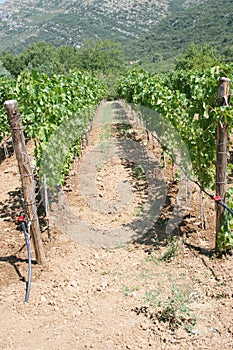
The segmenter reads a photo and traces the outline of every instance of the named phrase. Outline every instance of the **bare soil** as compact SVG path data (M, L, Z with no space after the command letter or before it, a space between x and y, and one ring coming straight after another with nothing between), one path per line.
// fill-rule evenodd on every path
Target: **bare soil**
M33 263L33 275L29 303L24 302L27 277L27 255L23 234L16 220L22 207L19 176L14 155L1 161L0 178L2 189L0 195L1 212L0 225L1 238L0 271L0 309L1 313L0 330L0 350L86 349L106 350L113 349L172 349L233 349L233 278L232 273L233 259L231 255L219 258L214 255L214 207L209 198L204 198L204 207L206 219L206 230L202 228L199 206L199 191L195 186L190 187L191 195L184 217L171 236L166 235L166 225L173 212L178 193L179 183L175 177L175 172L168 161L161 158L161 149L135 121L126 106L120 101L103 103L97 111L96 117L80 159L75 162L64 187L63 205L51 204L49 234L40 208L42 233L47 260L46 268ZM140 145L147 150L144 155L146 162L156 167L154 174L155 188L150 192L150 177L135 166L135 159L125 153L133 153L131 148L123 149L119 140L126 146L125 140ZM156 218L151 222L150 208L143 214L154 193L158 193L165 183L166 190L165 202ZM98 145L110 143L116 151L103 161L100 156L109 153L106 148L100 150ZM29 141L28 146L29 153L33 158L33 146Z

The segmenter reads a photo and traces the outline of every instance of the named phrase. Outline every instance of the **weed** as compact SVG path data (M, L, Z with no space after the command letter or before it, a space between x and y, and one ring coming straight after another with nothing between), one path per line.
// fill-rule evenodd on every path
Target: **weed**
M150 292L146 292L146 296L144 302L149 304L147 311L147 315L152 319L160 321L158 322L168 323L169 329L174 330L181 326L188 332L192 333L191 332L193 328L196 323L196 318L191 315L191 311L188 305L189 301L190 291L187 289L189 288L183 289L178 288L176 284L173 284L171 294L164 301L161 297L161 290ZM145 308L142 309L145 311Z
M150 254L147 258L146 261L149 261L154 263L158 263L160 260L161 259L154 254Z
M194 327L196 323L196 318L194 317L195 318L191 318L187 324L186 324L184 328L187 333L194 334Z
M126 286L125 285L122 291L124 295L124 296L128 296L132 294L134 291L138 291L140 289L139 286L132 286L131 288Z
M133 215L136 216L136 217L141 215L143 211L143 206L141 205L139 206L135 209L135 211Z
M219 292L212 296L213 297L218 300L219 299L226 298L226 292L223 290Z
M145 178L145 173L143 168L142 165L138 164L134 164L132 167L133 176L138 180L140 180Z
M168 261L177 256L179 247L179 243L177 237L170 235L168 237L168 245L169 245L168 249L163 255L160 259L162 261Z
M158 301L158 296L160 295L161 291L162 290L156 290L158 291L154 291L146 292L146 296L144 300L145 303L149 303L149 306L153 308L157 306L160 306L160 301Z
M178 180L179 182L181 178L181 174L180 171L177 170L174 175L174 180L178 182Z

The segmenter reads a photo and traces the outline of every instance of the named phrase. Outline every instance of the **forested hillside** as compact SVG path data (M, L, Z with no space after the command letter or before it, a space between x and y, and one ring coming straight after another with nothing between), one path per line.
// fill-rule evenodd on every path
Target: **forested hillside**
M233 2L230 0L223 1L219 0L209 0L200 5L172 15L162 20L152 29L147 33L142 35L140 39L134 42L129 50L129 56L136 60L140 58L142 64L145 63L155 67L168 66L170 67L176 57L184 53L191 44L202 45L208 43L209 46L215 47L218 53L225 56L229 61L233 56L233 38L232 34L233 14Z
M126 48L132 39L138 39L163 18L174 13L178 14L190 7L195 6L201 2L205 2L207 0L192 1L194 0L164 0L160 1L154 0L116 0L112 1L108 0L87 0L81 1L65 0L25 0L21 1L11 0L7 0L4 4L0 4L0 50L7 49L18 51L24 48L35 41L44 41L58 46L63 45L67 45L80 46L86 38L107 39L121 42Z

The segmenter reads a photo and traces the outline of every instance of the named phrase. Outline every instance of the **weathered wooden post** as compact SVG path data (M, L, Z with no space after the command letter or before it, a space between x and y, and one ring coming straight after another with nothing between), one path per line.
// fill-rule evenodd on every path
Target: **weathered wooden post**
M217 128L217 138L216 161L216 196L220 196L224 202L226 194L227 188L227 179L226 174L227 162L228 140L228 124L223 121L218 121ZM220 106L229 106L230 98L231 80L225 77L219 78L218 87L218 100ZM218 234L220 230L223 217L224 213L224 209L221 205L217 205L216 210L216 236L215 251L218 252Z
M29 219L30 223L30 230L32 237L35 253L36 259L39 264L44 265L46 264L46 260L44 250L39 224L35 199L35 185L33 173L29 160L26 147L22 124L18 108L18 104L16 100L9 100L4 102L4 106L8 117L8 121L11 128L12 140L21 178L26 213Z

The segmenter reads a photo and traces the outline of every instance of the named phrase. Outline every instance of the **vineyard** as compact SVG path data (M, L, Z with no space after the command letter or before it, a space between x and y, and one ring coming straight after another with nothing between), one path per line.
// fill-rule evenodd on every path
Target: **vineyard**
M217 122L221 121L227 124L231 135L232 106L220 104L217 93L219 76L233 79L233 65L227 65L195 73L179 71L164 75L157 75L138 69L132 69L115 83L115 101L106 102L107 89L104 83L90 74L79 72L49 76L34 71L21 73L16 81L4 78L0 80L1 117L0 136L2 151L0 178L3 190L0 196L1 205L2 255L0 259L0 306L4 322L0 323L0 347L5 350L18 349L74 349L120 350L158 349L232 349L232 255L233 236L231 230L233 222L230 212L226 210L218 240L221 256L214 255L214 203L210 197L215 191ZM33 277L29 304L23 302L28 261L21 229L15 227L15 216L20 209L20 183L12 154L11 133L3 103L7 100L17 100L38 190L45 175L49 192L56 196L61 188L66 202L54 202L50 212L55 216L58 209L57 227L51 225L49 237L45 213L40 207L39 213L47 266L40 265L33 261ZM150 210L143 216L150 193L149 185L153 188L149 163L157 168L153 173L155 183L152 193L154 202L157 206L159 196L165 194L161 210L156 220ZM182 207L182 195L189 205L187 214L176 223L174 232L168 227L176 208ZM233 208L231 193L231 163L229 162L227 172L228 180L227 207ZM199 212L203 210L203 196L206 196L209 223L206 229ZM143 236L135 239L128 226L138 234L142 226ZM126 233L130 235L130 239L122 243L120 235ZM149 221L150 229L146 225L141 218ZM85 201L85 195L89 197L90 203ZM128 181L134 188L128 189Z
M200 187L201 192L209 194L215 190L216 157L217 121L225 122L229 128L229 133L231 133L232 125L232 107L220 106L217 93L217 84L219 77L226 76L232 79L233 69L232 65L226 65L223 67L215 67L202 72L196 72L196 73L184 71L172 73L164 77L153 75L143 71L131 71L128 76L123 78L119 83L117 90L120 97L126 99L126 101L137 106L142 106L147 108L141 108L141 116L148 130L156 132L164 149L169 155L173 161L179 165L179 170ZM224 250L232 247L232 238L231 227L232 215L226 214L228 224L223 223L221 233L219 236L219 246ZM181 159L176 159L177 155L176 149L180 149ZM229 188L228 202L232 205L230 196L231 190ZM140 114L140 108L135 108ZM231 168L231 164L229 164L229 173ZM156 118L156 112L160 117Z
M229 65L219 66L196 72L179 70L163 76L154 74L138 69L133 69L118 81L116 87L116 97L125 100L142 120L147 132L155 133L163 149L169 156L172 163L178 165L177 176L185 176L186 180L193 182L199 186L201 195L206 194L211 198L216 191L215 187L216 177L216 156L217 122L224 123L231 134L232 109L229 103L229 96L222 98L223 102L219 100L216 92L218 77L227 76L231 81L233 66ZM90 130L93 116L97 106L107 93L104 83L90 75L79 72L72 72L67 75L53 75L49 77L45 73L32 72L21 72L16 81L6 78L1 78L0 91L0 97L2 102L1 113L0 139L6 153L6 141L10 135L10 130L3 105L4 100L17 100L22 111L21 115L26 137L34 140L35 146L34 150L36 174L41 181L45 175L48 187L53 191L63 184L75 157L80 155L83 135ZM231 249L233 241L231 230L232 222L231 207L231 188L222 200L227 200L227 204L221 203L223 207L228 205L229 210L225 212L216 240L216 245L219 251L226 252ZM226 171L230 172L231 163Z
M216 173L216 153L217 123L222 122L226 124L231 135L231 129L232 109L230 105L221 104L217 95L217 84L219 77L226 76L231 80L233 68L231 64L194 72L180 70L161 76L138 69L133 69L118 81L116 87L116 97L125 100L143 121L145 128L148 132L155 133L163 149L169 156L172 163L178 165L177 173L180 177L185 176L187 181L191 181L198 185L202 195L206 194L213 197L215 191ZM80 155L83 136L90 129L93 116L97 106L107 93L104 83L90 75L79 72L73 72L66 75L54 75L50 77L43 73L32 72L22 72L16 81L6 78L1 78L0 89L0 97L2 102L1 113L0 140L6 152L6 141L10 135L10 130L3 105L3 101L16 99L22 112L21 117L27 139L34 139L35 147L34 153L35 159L36 174L41 180L45 175L49 188L54 191L58 186L63 184L75 157ZM231 249L233 241L231 230L232 216L229 210L224 213L225 217L216 240L220 251L225 252ZM229 189L225 199L231 207L231 189ZM229 162L227 171L230 173L231 164Z

